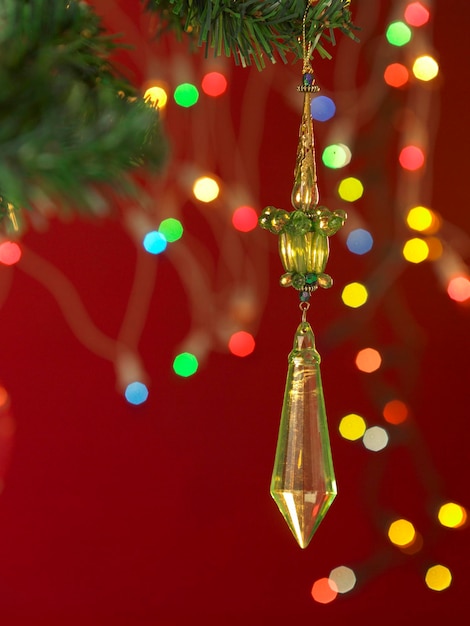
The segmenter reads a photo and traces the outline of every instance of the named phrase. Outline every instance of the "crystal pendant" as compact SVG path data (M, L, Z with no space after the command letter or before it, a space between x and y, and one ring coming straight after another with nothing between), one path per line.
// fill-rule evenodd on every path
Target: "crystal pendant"
M271 484L271 493L294 536L302 549L307 547L314 533L327 512L337 493L329 439L328 428L320 372L320 356L315 347L314 335L309 323L304 320L297 328L293 349L289 355L289 364L276 453Z

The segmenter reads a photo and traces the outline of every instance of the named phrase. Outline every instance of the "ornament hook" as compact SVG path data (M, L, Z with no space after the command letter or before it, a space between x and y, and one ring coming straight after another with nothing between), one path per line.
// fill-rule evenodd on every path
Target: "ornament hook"
M306 322L307 311L308 311L310 307L310 303L306 301L302 301L299 303L299 307L302 312L302 322Z

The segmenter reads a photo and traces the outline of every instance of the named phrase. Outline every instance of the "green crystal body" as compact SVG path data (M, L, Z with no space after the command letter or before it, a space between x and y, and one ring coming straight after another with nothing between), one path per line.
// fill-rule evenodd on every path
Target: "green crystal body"
M320 356L315 347L314 335L309 323L303 320L296 330L293 349L288 358L288 371L277 446L271 484L271 493L294 536L301 548L306 548L328 510L337 493L320 372Z

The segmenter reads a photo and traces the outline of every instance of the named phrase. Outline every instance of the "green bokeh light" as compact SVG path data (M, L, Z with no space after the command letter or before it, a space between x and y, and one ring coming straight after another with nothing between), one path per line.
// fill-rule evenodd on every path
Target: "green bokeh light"
M160 225L158 230L165 238L169 242L173 242L178 240L182 237L183 233L183 226L181 222L177 219L173 218L167 218L162 221Z
M198 90L194 84L188 83L182 83L176 87L174 93L174 97L175 101L178 105L183 107L188 108L196 104L199 98L199 94Z
M177 355L174 360L173 364L173 368L176 374L183 377L188 377L194 375L198 368L198 361L196 357L192 353L184 352Z
M400 47L406 45L410 41L412 36L412 32L410 28L405 23L400 21L396 21L391 23L388 27L386 31L386 37L388 42L392 45Z
M351 153L349 149L346 145L342 144L331 144L324 149L322 156L322 160L324 165L332 169L339 169L345 166L350 162L351 158Z

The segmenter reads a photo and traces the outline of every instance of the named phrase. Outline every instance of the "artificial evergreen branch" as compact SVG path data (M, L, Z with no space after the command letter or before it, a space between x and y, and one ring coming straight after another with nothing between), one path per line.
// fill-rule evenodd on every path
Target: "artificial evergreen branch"
M136 95L130 83L116 73L110 61L110 55L119 45L113 37L105 35L96 14L84 3L74 0L0 0L0 220L12 210L25 207L33 210L38 196L46 196L62 207L71 210L93 210L93 185L98 184L111 184L119 189L130 190L130 179L124 175L133 168L142 165L157 168L163 164L166 151L156 110Z
M215 56L225 55L234 57L236 63L244 66L250 65L253 60L260 69L265 66L265 57L274 63L277 56L286 62L286 55L290 52L300 58L302 54L302 22L307 4L305 0L266 1L210 0L142 0L145 4L146 10L155 12L160 18L159 32L172 31L180 36L184 33L189 33L199 46L205 46L206 54L212 48ZM325 46L335 44L334 30L337 29L355 40L354 27L349 9L350 0L312 0L308 11L306 25L306 36L321 57L332 58Z

